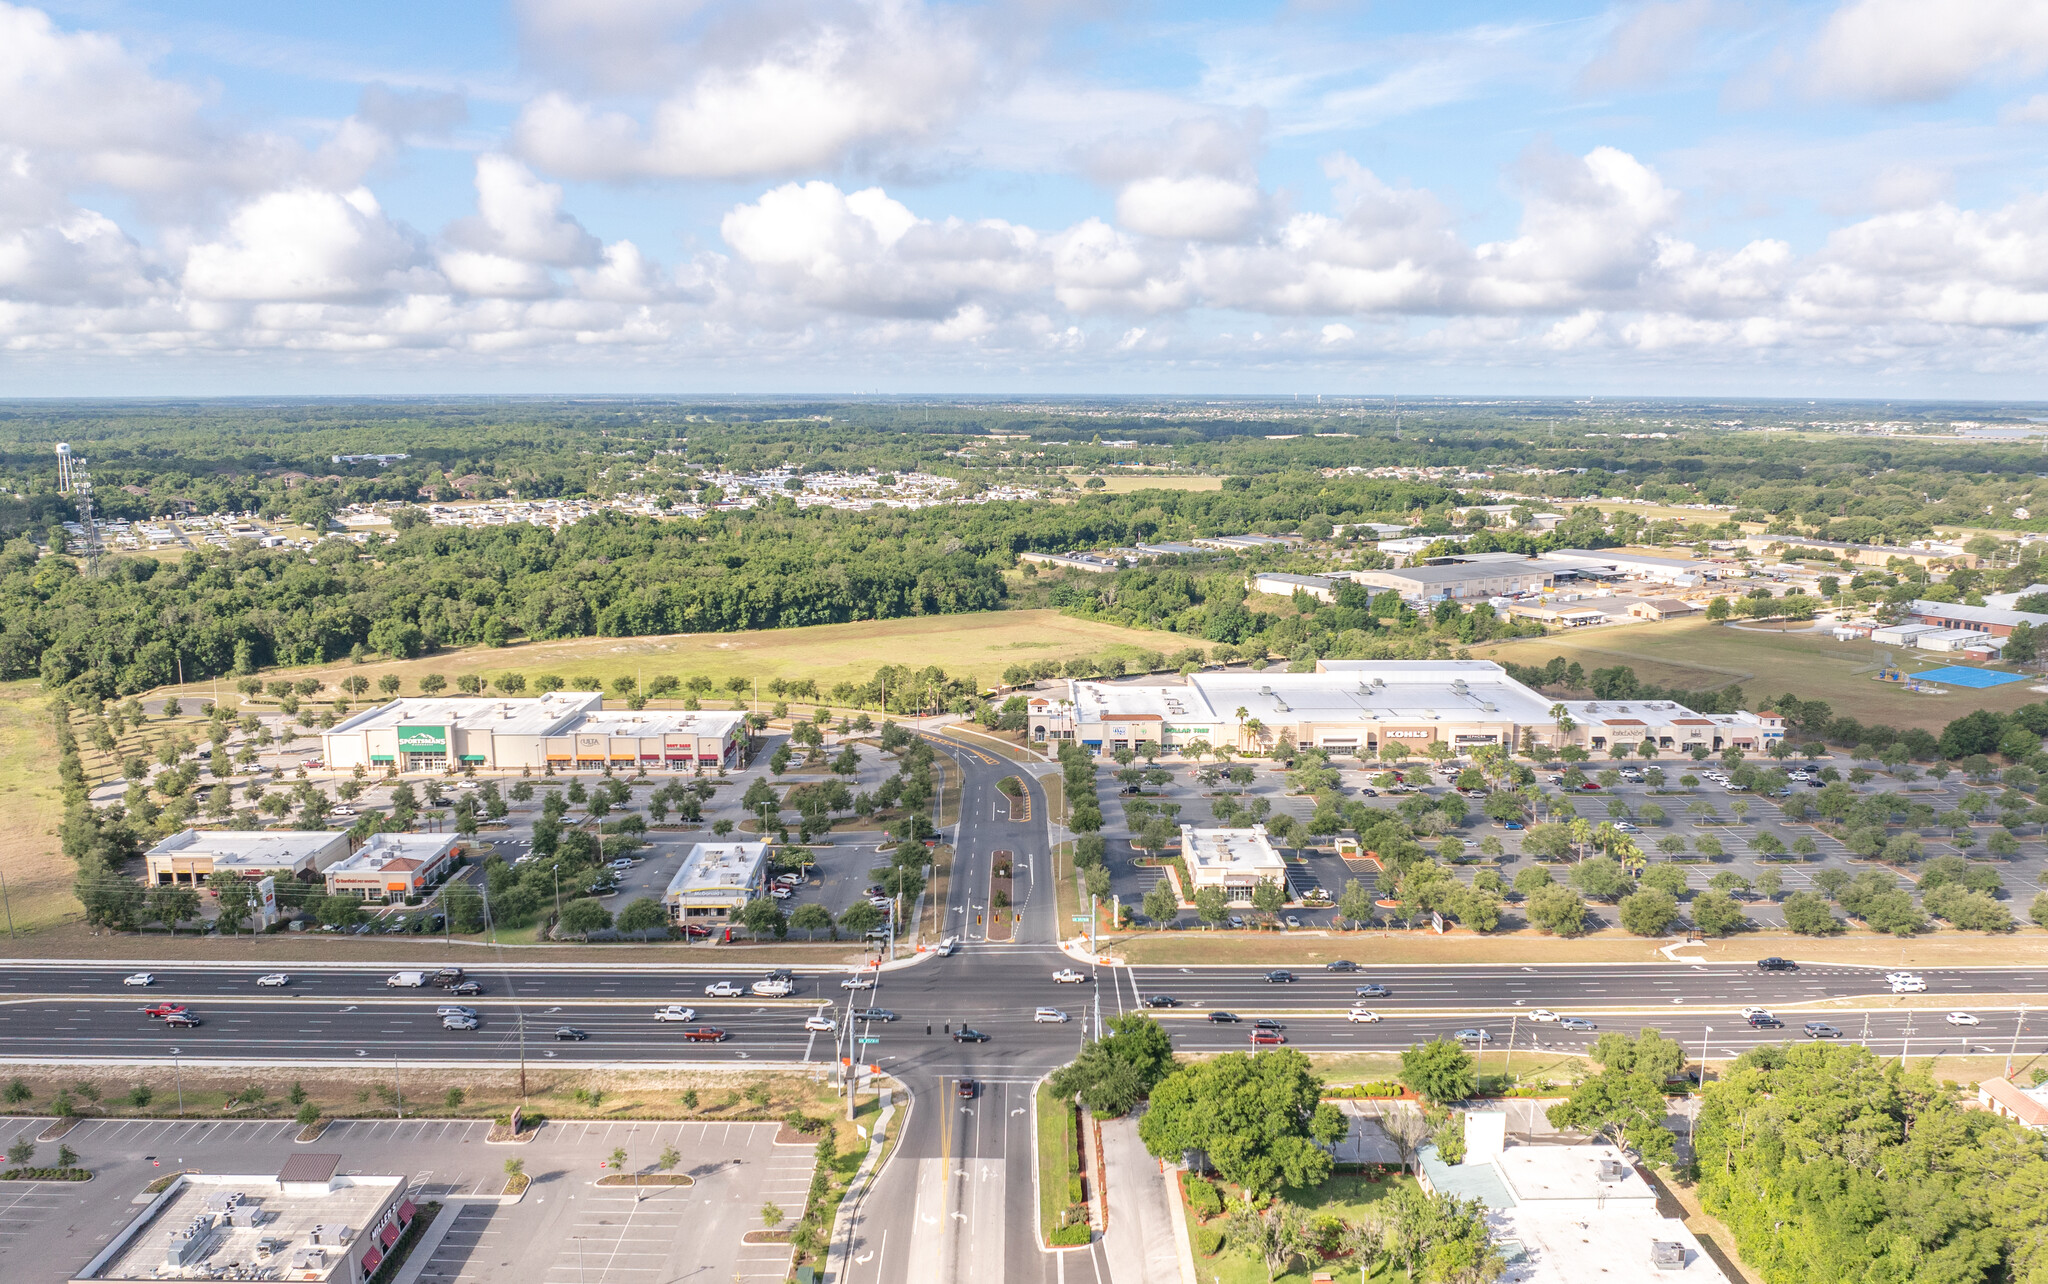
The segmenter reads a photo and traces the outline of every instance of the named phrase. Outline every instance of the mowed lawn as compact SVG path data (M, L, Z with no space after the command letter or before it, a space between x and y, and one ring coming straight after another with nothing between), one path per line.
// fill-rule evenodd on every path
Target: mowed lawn
M1801 698L1826 700L1836 712L1866 722L1939 731L1947 722L1980 708L2004 711L2044 699L2029 681L1983 690L1952 688L1943 696L1917 694L1874 679L1878 648L1868 642L1838 642L1826 631L1777 631L1766 626L1730 627L1698 619L1602 627L1473 648L1473 657L1539 665L1560 654L1589 670L1626 663L1645 682L1694 689L1741 685L1750 708L1788 692ZM1906 648L1888 648L1910 674L1949 663L1946 659L1918 658Z
M371 679L396 672L406 694L416 693L419 676L437 672L451 681L462 674L553 674L563 678L632 676L642 681L664 674L707 676L720 685L734 674L761 681L812 679L824 690L841 681L867 681L880 665L938 666L953 676L975 676L984 686L998 683L1005 668L1018 662L1172 649L1186 642L1177 635L1142 631L1067 617L1053 610L1019 610L933 616L760 631L524 642L497 649L477 647L448 651L410 661L329 664L288 670L265 670L261 677L314 676L328 683L350 673ZM215 688L210 681L174 689L177 695L207 697ZM232 680L222 679L218 689L231 693Z

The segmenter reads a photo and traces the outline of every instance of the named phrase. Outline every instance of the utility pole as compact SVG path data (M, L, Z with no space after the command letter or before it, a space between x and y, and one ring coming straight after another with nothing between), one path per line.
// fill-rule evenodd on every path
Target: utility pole
M1703 1027L1700 1075L1700 1086L1704 1089L1707 1073L1707 1037L1714 1031L1711 1026Z
M402 1122L403 1118L402 1093L402 1086L399 1076L399 1055L394 1051L393 1063L394 1067L394 1097L397 1116L398 1121Z

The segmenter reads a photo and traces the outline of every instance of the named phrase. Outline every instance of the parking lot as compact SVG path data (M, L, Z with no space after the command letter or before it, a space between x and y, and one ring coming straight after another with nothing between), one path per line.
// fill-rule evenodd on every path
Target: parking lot
M565 1284L592 1276L622 1281L783 1279L790 1268L787 1246L743 1244L745 1232L761 1228L760 1208L771 1201L793 1214L801 1207L814 1164L812 1145L776 1145L777 1124L622 1123L549 1123L534 1142L519 1146L486 1146L490 1121L382 1121L332 1123L313 1149L343 1156L341 1172L405 1175L416 1202L485 1197L454 1212L449 1233L422 1258L422 1282L515 1281L519 1284ZM86 1184L10 1182L0 1186L0 1279L27 1284L67 1280L140 1210L132 1201L154 1179L179 1169L273 1175L295 1150L296 1124L283 1121L88 1120L63 1139L96 1176ZM693 1176L694 1186L641 1191L595 1186L600 1164L616 1147L628 1151L627 1171L647 1170L668 1145L684 1156L676 1171ZM517 1204L498 1205L506 1157L522 1158L533 1183ZM49 1119L0 1118L0 1149L43 1131ZM55 1143L40 1146L44 1160L54 1162Z
M1722 856L1681 864L1693 891L1706 890L1717 874L1731 873L1753 883L1766 869L1777 874L1783 889L1775 900L1738 892L1749 918L1762 927L1783 927L1779 902L1787 894L1816 888L1812 877L1824 868L1838 868L1852 874L1875 867L1811 824L1785 821L1777 801L1752 792L1730 793L1704 776L1717 764L1669 758L1629 765L1661 767L1668 778L1662 789L1624 781L1610 788L1568 792L1546 782L1551 771L1537 770L1554 810L1536 818L1563 821L1583 816L1591 825L1625 817L1641 827L1635 838L1653 863L1669 860L1657 844L1671 834L1684 839L1690 852L1706 837L1720 844ZM1308 847L1289 863L1290 903L1284 911L1305 929L1333 927L1334 906L1308 907L1293 899L1312 887L1323 887L1334 899L1354 877L1378 898L1378 871L1367 863L1352 868L1327 852ZM1097 779L1114 892L1133 910L1165 871L1136 865L1114 763L1105 762ZM1511 886L1519 871L1541 864L1564 882L1570 865L1537 861L1520 850L1524 830L1511 830L1485 817L1476 805L1462 826L1450 832L1465 841L1467 862L1456 870L1466 882L1483 866L1494 866ZM2006 907L2023 920L2034 896L2048 885L2048 848L2037 824L2015 829L2021 851L2009 860L1986 859L1984 837L1992 828L1977 827L1977 841L1963 853L1996 869L2004 882ZM1166 787L1146 787L1146 797L1181 807L1176 823L1213 824L1214 788L1200 784L1193 764L1162 760L1174 779ZM1312 797L1291 795L1284 771L1253 759L1254 781L1237 789L1239 804L1263 798L1272 814L1306 820L1315 809ZM1904 783L1881 772L1851 790L1858 795L1897 790L1944 813L1954 808L1967 784L1956 774L1941 782L1925 776ZM1390 810L1399 798L1361 794L1383 766L1335 758L1346 800ZM1956 852L1944 829L1918 830L1927 857ZM1787 768L1836 768L1845 778L1856 764L1837 754L1808 765L1802 757L1786 760ZM1588 929L1618 925L1618 911L1609 903L1588 905ZM1772 860L1752 846L1764 833L1777 839L1787 853ZM1496 861L1481 857L1478 845L1489 835L1500 839L1504 854ZM1812 838L1818 852L1804 858L1790 853L1798 838ZM1505 907L1504 928L1521 924L1513 896ZM1665 819L1649 824L1641 815L1646 803L1661 809ZM1614 764L1597 760L1581 767L1590 778ZM1192 909L1184 909L1177 920L1182 928L1199 925ZM1449 791L1447 782L1426 787L1432 796ZM1678 782L1687 773L1701 783L1688 789ZM1616 800L1626 809L1622 817L1609 813ZM1710 815L1691 810L1701 802L1713 808ZM1437 770L1435 780L1448 782L1449 774Z

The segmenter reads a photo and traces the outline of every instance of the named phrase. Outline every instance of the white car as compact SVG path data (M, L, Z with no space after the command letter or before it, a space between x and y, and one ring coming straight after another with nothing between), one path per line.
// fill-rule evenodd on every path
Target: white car
M1040 1007L1035 1010L1033 1020L1038 1023L1065 1023L1070 1019L1066 1013L1056 1008L1048 1007Z
M1539 1008L1526 1013L1532 1021L1548 1023L1560 1020L1558 1014L1546 1009Z
M479 783L473 779L465 778L457 783L456 788L459 790L471 790L479 788Z
M655 1010L654 1019L663 1022L690 1022L696 1020L697 1014L693 1008L679 1005L670 1005Z
M865 990L873 988L875 984L873 978L862 976L854 976L847 978L841 982L841 988L849 990Z
M804 1029L809 1032L822 1032L831 1033L836 1032L836 1021L828 1016L814 1014L805 1020Z
M705 990L706 996L723 998L740 997L745 993L739 984L729 981L720 981L707 986Z
M1059 984L1082 983L1086 980L1084 975L1073 969L1069 968L1054 972L1052 979Z
M1347 1014L1347 1021L1354 1023L1376 1023L1380 1021L1380 1017L1373 1011L1361 1008L1352 1008Z
M1745 1006L1739 1013L1744 1020L1760 1017L1773 1017L1772 1013L1767 1009L1755 1006Z
M771 897L778 900L785 900L793 897L794 891L790 887L777 885L771 888L770 893Z
M1891 984L1897 984L1902 982L1921 981L1921 977L1914 973L1903 971L1896 971L1885 974L1884 980Z
M138 986L145 987L153 985L154 979L153 973L147 972L139 972L125 977L123 982L124 986Z
M1945 1020L1949 1024L1957 1026L1976 1026L1980 1024L1980 1020L1975 1015L1965 1012L1953 1011L1946 1014Z
M290 978L286 973L271 973L259 977L256 981L257 985L267 987L282 987L289 984Z
M1893 974L1889 979L1891 992L1895 994L1926 991L1928 987L1923 978L1909 974Z
M355 808L345 805L338 805L330 809L329 815L335 817L356 817L358 813Z

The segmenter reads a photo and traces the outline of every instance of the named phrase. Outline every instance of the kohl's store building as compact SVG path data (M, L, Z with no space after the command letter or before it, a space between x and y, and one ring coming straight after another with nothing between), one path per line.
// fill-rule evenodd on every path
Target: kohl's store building
M322 734L323 759L329 770L396 770L402 773L448 772L471 767L482 772L533 770L639 770L691 771L738 765L746 743L745 714L739 711L604 711L600 692L555 692L533 698L448 697L395 699L354 716Z

